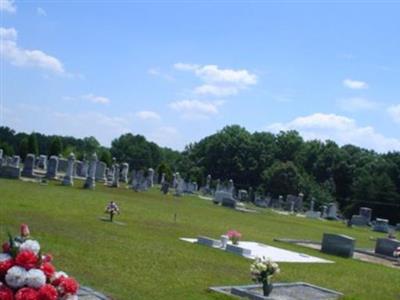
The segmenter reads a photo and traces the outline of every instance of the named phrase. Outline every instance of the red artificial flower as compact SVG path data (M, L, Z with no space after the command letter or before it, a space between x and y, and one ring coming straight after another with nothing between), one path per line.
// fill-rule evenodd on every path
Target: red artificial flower
M0 278L4 276L10 268L14 266L14 264L15 264L13 259L10 259L0 262ZM1 297L0 299L1 300Z
M57 300L58 296L57 290L53 286L49 284L45 284L39 289L38 294L38 299L41 300Z
M36 266L38 262L38 258L35 254L35 253L29 250L25 250L20 252L19 252L15 259L16 264L23 267L28 270L35 267Z
M0 300L14 300L14 298L13 291L9 288L4 285L0 285Z
M15 300L39 300L38 296L39 294L36 290L31 288L26 287L24 288L19 289L15 295Z
M50 263L49 262L44 262L40 268L44 273L45 274L47 279L50 279L54 274L56 270L54 266Z
M77 290L79 289L79 285L75 279L71 277L61 277L60 283L59 285L59 289L63 295L68 294L76 294Z
M46 254L42 256L42 261L45 262L52 262L53 258L54 257L50 254Z
M2 249L3 253L9 253L11 248L10 244L7 242L6 242L2 244Z
M30 232L29 228L27 224L21 224L20 227L20 231L21 237L29 237L30 233Z

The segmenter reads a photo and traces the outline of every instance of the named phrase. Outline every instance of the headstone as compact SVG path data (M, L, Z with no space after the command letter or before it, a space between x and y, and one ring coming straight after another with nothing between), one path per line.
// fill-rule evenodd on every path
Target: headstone
M97 155L98 154L94 153L91 158L89 165L88 174L85 181L84 188L89 189L94 189L95 187L95 178L97 162Z
M34 170L35 160L35 155L33 154L28 154L25 159L24 164L23 170L21 175L25 177L34 177L33 168Z
M321 207L321 218L326 218L327 216L327 207L328 206L324 205Z
M247 201L248 199L248 194L246 190L242 189L241 189L239 190L238 191L238 200L241 201Z
M224 198L222 200L221 205L225 207L233 208L237 208L236 207L237 202L236 201L232 196L231 194L230 197Z
M225 251L239 255L246 256L251 255L251 250L249 249L244 248L238 245L227 244L225 250Z
M126 163L122 163L121 165L120 180L125 183L128 183L128 176L129 168L129 164L125 162Z
M63 158L59 158L59 163L58 172L65 173L67 172L68 164L68 160L67 160Z
M71 186L73 186L73 171L74 169L75 155L72 153L71 152L68 158L68 165L67 170L62 182L62 185Z
M112 184L111 186L114 187L118 188L119 186L120 170L120 169L118 164L114 164L113 167L113 176L114 174Z
M161 186L161 191L162 191L164 195L168 194L169 190L169 183L166 181L164 181Z
M232 195L229 193L225 191L216 191L214 195L213 202L216 204L220 204L224 198L232 198Z
M393 257L393 252L398 248L396 247L400 247L400 240L385 238L378 238L376 242L375 251L375 253L388 256Z
M46 177L46 178L50 179L54 179L57 177L58 165L58 157L56 156L51 156L48 162Z
M235 190L234 183L232 179L230 179L228 183L228 187L227 190L233 197Z
M322 242L321 251L324 253L332 254L345 257L353 257L354 250L355 246L355 239L345 235L324 233Z
M89 162L86 160L84 161L83 161L81 170L78 169L77 172L78 172L78 176L83 177L85 177L85 179L88 175L89 166Z
M396 231L400 231L400 223L397 223L395 229Z
M306 216L307 218L316 219L320 217L320 212L316 211L314 211L315 204L315 200L313 197L312 200L310 202L310 210L306 212Z
M20 161L20 156L16 155L15 154L12 158L11 166L14 167L18 167L19 169Z
M7 165L3 165L1 166L0 167L0 177L4 178L15 179L19 179L21 175L21 171L19 167L15 167ZM1 158L0 160L1 162Z
M3 157L3 149L0 149L0 159L4 158Z
M300 192L295 202L295 206L294 210L297 212L302 212L303 210L303 202L304 194Z
M220 241L215 239L210 238L205 236L199 236L197 239L197 243L201 245L212 247L219 247L220 245Z
M149 179L147 179L149 183L149 187L153 187L154 185L154 169L150 168L148 170L148 174L147 178Z
M221 191L221 186L220 179L217 179L216 186L216 192L219 191Z
M101 182L106 182L107 178L106 180L105 170L106 172L106 163L105 163L101 161L97 161L96 168L95 180Z
M45 155L40 155L38 161L38 168L44 170L47 168L47 156Z
M337 220L337 208L336 203L329 203L328 205L326 219L333 220Z
M367 207L360 207L359 214L360 216L364 217L367 221L368 224L371 220L372 214L372 209Z
M185 183L183 179L181 178L179 173L175 173L177 174L176 182L177 180L177 185L175 189L175 194L173 195L178 196L179 196L183 195L184 191L184 187Z
M389 231L389 221L386 219L376 218L375 222L373 226L373 231L381 232L386 233L390 232Z
M165 177L165 173L162 173L161 176L160 184L163 185L166 180Z
M368 225L368 221L367 220L364 216L358 215L353 215L351 219L351 225L364 226Z
M78 160L76 160L74 166L74 177L82 177L84 176L81 176L82 172L82 170L83 162Z
M178 173L173 173L173 177L172 186L175 190L177 186L177 174L180 174Z

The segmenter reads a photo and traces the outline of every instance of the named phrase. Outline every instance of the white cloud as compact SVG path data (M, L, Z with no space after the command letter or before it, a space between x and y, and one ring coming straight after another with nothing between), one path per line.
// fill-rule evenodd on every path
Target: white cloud
M396 105L394 105L389 107L387 110L390 116L395 122L400 123L400 104Z
M41 7L37 7L37 8L36 12L37 10L37 15L42 16L47 16L47 12L42 8Z
M346 79L343 81L343 85L348 88L353 89L366 89L368 88L368 84L366 82L362 81L354 80L350 79Z
M16 66L23 67L36 67L50 71L56 73L61 74L65 73L64 67L60 61L56 58L45 53L40 50L29 50L21 48L17 45L17 31L13 28L7 28L1 27L0 30L1 37L0 52L1 57L7 60L12 64Z
M161 119L160 115L155 112L151 111L140 111L135 114L136 116L137 117L142 120L159 120Z
M147 73L152 76L159 77L160 77L169 81L173 81L174 79L174 77L170 75L163 72L157 68L151 68L147 70Z
M232 86L221 86L206 84L199 86L194 89L194 93L200 95L211 95L221 97L225 96L236 95L239 91L240 90L236 87Z
M4 11L10 13L15 13L17 8L16 7L14 3L14 0L0 0L0 11Z
M339 107L344 110L352 112L356 111L365 110L371 110L376 109L379 105L378 103L364 98L358 97L354 97L350 98L340 99L338 102Z
M16 28L8 28L0 27L0 36L1 40L9 40L14 41L16 40L18 35L16 30L14 29Z
M204 84L195 88L194 91L195 94L216 96L228 96L237 94L239 91L257 83L257 76L247 70L243 69L236 70L232 69L222 69L216 65L201 65L193 64L177 63L173 65L176 70L193 72Z
M106 104L110 103L110 99L106 97L102 96L98 96L91 93L90 94L82 95L81 98L90 102L98 104Z
M220 106L225 102L221 101L211 102L196 100L182 100L180 101L176 101L169 104L170 108L176 111L181 113L183 118L190 119L200 119L207 118L212 115L215 115L219 113L218 107Z
M297 130L305 139L309 140L313 139L326 140L328 139L336 141L339 145L350 144L354 144L366 148L375 150L379 152L384 152L394 150L400 150L400 140L393 138L386 137L376 131L373 127L369 126L364 127L357 125L355 120L347 117L334 114L315 113L311 115L303 117L298 117L287 123L275 123L266 127L266 130L275 132L279 132L281 130Z

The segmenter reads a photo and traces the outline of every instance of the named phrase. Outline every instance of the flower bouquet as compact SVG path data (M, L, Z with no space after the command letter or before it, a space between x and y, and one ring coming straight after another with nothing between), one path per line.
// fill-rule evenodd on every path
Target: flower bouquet
M394 250L393 255L393 256L397 258L399 266L400 264L400 247L398 247Z
M279 274L280 270L278 264L268 259L257 257L251 265L250 269L253 282L262 283L263 287L263 292L264 296L268 296L272 290L272 278L275 274Z
M35 240L31 239L29 229L26 224L21 224L21 235L13 238L9 233L9 241L2 244L2 253L0 253L0 300L78 300L77 292L79 288L79 284L74 279L63 272L57 272L55 268L52 264L52 256L49 254L42 254L39 243Z
M241 237L242 236L241 233L235 230L229 230L226 235L228 236L228 237L232 242L232 244L236 245L238 244Z

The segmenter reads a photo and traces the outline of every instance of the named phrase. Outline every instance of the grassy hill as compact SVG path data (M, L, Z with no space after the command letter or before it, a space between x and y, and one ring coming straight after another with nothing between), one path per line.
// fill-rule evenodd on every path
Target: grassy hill
M47 186L42 186L37 183L0 179L0 238L5 241L7 229L17 233L20 222L28 223L35 238L39 240L44 250L54 254L56 267L76 277L81 284L88 285L116 299L229 299L207 291L208 286L250 283L249 268L250 261L241 257L180 241L178 237L193 237L205 235L217 238L229 229L240 230L244 240L252 240L333 260L335 264L315 264L281 263L281 273L275 281L303 281L340 291L346 295L344 299L397 299L400 295L400 270L373 264L322 254L318 251L297 246L273 242L273 237L321 240L323 232L342 233L356 238L358 247L374 247L370 237L384 236L366 229L356 228L348 229L341 222L318 221L289 216L283 216L267 210L262 210L257 214L246 214L215 206L211 202L191 196L175 198L170 195L164 196L156 189L143 193L138 193L124 188L114 189L98 185L95 191L83 190L81 182L75 180L75 187L64 187L53 181ZM116 219L127 224L123 226L101 221L104 208L109 200L116 200L123 213ZM177 223L173 222L176 211Z

